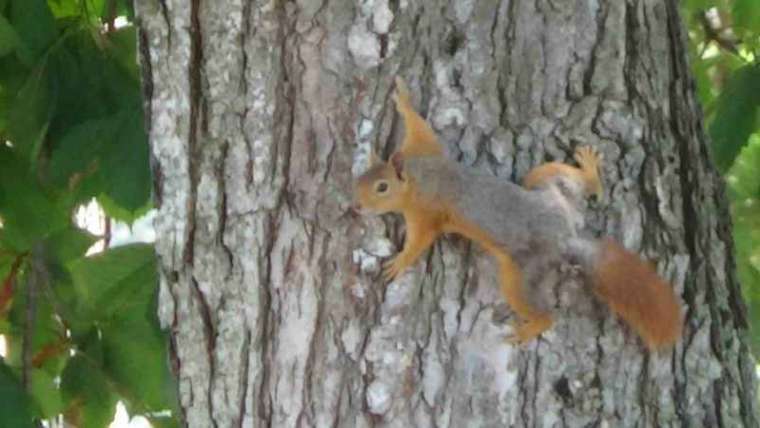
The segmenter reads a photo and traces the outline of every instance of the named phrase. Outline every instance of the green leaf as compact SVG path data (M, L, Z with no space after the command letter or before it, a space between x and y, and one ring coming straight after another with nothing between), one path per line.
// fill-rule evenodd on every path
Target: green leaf
M734 228L733 233L736 251L737 267L738 276L742 285L742 291L749 308L749 313L753 331L760 331L760 262L760 215L760 134L755 134L750 137L749 142L737 157L727 176ZM755 353L760 352L760 334L750 334L752 348Z
M110 1L105 1L102 13L102 18L104 23L112 14L109 8L112 2L115 7L115 17L126 16L129 22L134 21L135 14L134 13L134 8L132 0L114 0Z
M30 73L25 83L16 95L12 103L13 107L10 111L8 117L8 125L9 139L31 160L35 160L42 142L47 131L51 112L51 101L49 97L47 73L43 67L38 67Z
M154 250L151 245L134 244L115 248L96 255L75 260L69 266L78 296L92 313L94 318L103 321L133 312L144 314L152 302L152 297L157 286Z
M54 17L59 18L75 17L80 15L81 11L81 7L79 1L65 0L48 0L48 5Z
M75 202L87 197L106 195L120 219L131 220L149 202L150 188L149 150L143 120L142 103L139 90L139 77L135 59L135 28L126 28L103 36L106 43L97 44L90 33L81 31L72 33L66 40L64 48L57 49L51 55L49 68L56 91L56 110L49 127L49 138L53 146L50 174L55 184L62 188L67 182L77 187L68 187L69 191L76 190L73 195Z
M743 148L733 164L727 175L727 181L729 185L729 194L734 203L744 202L748 198L760 198L760 132L750 136L747 145Z
M36 63L56 39L58 35L55 21L45 0L10 0L10 20L23 44L24 49L18 51L19 56L25 64L30 66Z
M712 86L709 73L710 68L714 65L712 61L709 61L697 58L692 62L692 70L697 83L697 93L707 117L707 115L715 97Z
M4 138L7 139L7 134L8 118L10 114L15 107L14 103L17 94L27 81L30 74L30 69L26 66L14 55L8 55L0 57L0 132L4 133Z
M135 18L134 4L132 0L118 0L119 8L119 15L123 15L127 17L130 22L134 22Z
M12 251L10 249L4 248L0 244L0 293L2 293L2 283L10 272L13 263L15 262L17 255Z
M156 313L157 282L154 251L151 245L135 244L112 249L92 257L82 258L69 264L78 294L95 316L102 329L103 372L125 401L131 413L154 412L169 409L176 412L175 386L168 368L165 337L159 329Z
M54 231L59 230L67 226L69 221L65 214L58 205L39 185L36 178L29 171L29 166L25 159L21 159L8 147L0 144L0 215L4 220L4 226L0 231L0 242L20 253L30 249L34 243L44 238Z
M17 45L19 44L19 40L18 36L10 23L4 16L0 15L0 56L3 56L15 50Z
M103 17L108 1L104 0L84 0L86 3L86 12L90 21L100 24L104 22L100 19Z
M63 404L61 396L61 392L57 384L54 376L44 370L34 369L31 372L31 381L30 386L32 399L37 408L38 415L42 418L50 418L60 414L63 410Z
M51 259L61 263L65 263L84 256L87 250L97 241L97 237L82 229L71 226L55 232L48 238L46 242Z
M734 0L733 7L732 16L734 20L734 27L739 30L748 30L755 33L760 31L760 3L756 0Z
M31 349L33 357L37 357L46 348L60 343L62 337L65 333L65 329L61 323L51 301L48 298L44 288L38 290L35 309L34 329L31 336L32 340ZM17 283L17 291L14 295L12 307L8 318L11 323L11 335L6 338L10 347L7 357L7 361L14 366L21 366L22 339L25 333L23 329L26 323L28 303L26 289L27 285L26 280L27 271ZM52 373L56 373L61 369L61 365L68 356L62 351L47 355L41 363L43 369L49 369Z
M120 67L135 79L139 79L139 66L136 60L137 56L137 48L136 27L132 26L128 26L107 34L109 45L109 55L116 60Z
M121 62L116 60L121 53L116 45L110 43L111 36L102 35L99 31L94 33L85 28L69 30L66 38L60 47L51 52L48 62L52 84L56 89L56 115L51 124L51 135L59 137L65 134L71 126L80 124L88 120L109 117L128 109L141 105L139 76L123 66ZM130 59L134 64L136 56Z
M172 413L167 415L163 414L159 415L144 415L149 421L153 427L158 428L177 428L181 425L179 425L177 414L178 415L177 411L172 411Z
M34 425L31 414L29 401L20 384L8 366L0 359L0 416L0 428L34 428Z
M731 76L717 102L717 109L712 123L709 130L713 143L713 152L718 167L723 171L728 169L736 156L747 142L751 133L755 131L757 124L757 109L760 104L760 66L750 65L736 70Z
M704 10L713 5L713 0L685 0L680 2L680 4L683 10L683 16L687 22L692 23L696 14Z
M694 10L706 9L708 7L713 5L713 0L685 0L684 5Z
M105 148L103 163L105 183L105 192L112 201L127 211L134 212L144 207L149 202L151 176L149 166L149 148L143 122L143 113L141 108L135 108L122 115L119 125L114 131L116 135L110 146Z
M131 413L155 412L170 409L175 410L175 386L169 369L166 348L167 341L159 329L157 323L150 319L156 315L137 311L133 311L116 320L103 329L104 356L105 370L118 386L119 390L124 392L127 406Z
M149 150L141 108L130 107L110 116L93 119L68 128L66 133L58 142L54 148L50 165L50 174L53 181L58 187L67 187L72 190L72 185L92 186L83 191L82 197L103 193L108 199L104 204L109 215L120 220L130 221L145 212L150 200L150 185Z
M53 182L62 187L67 186L73 175L78 174L85 180L92 169L97 166L96 162L100 155L105 141L113 138L114 130L119 118L107 117L85 121L78 125L68 128L68 132L58 141L52 153L50 165L50 174Z
M68 30L66 39L58 48L52 51L47 61L51 84L56 90L56 97L55 114L50 126L50 132L52 143L55 147L60 139L64 137L74 126L80 125L91 119L99 119L113 115L118 110L111 100L105 97L104 73L108 64L103 60L103 54L94 42L92 34L85 28Z
M97 238L83 230L72 226L52 234L45 242L47 254L46 266L50 283L50 292L46 296L56 302L56 311L58 316L65 320L67 327L73 335L81 334L91 328L94 321L91 314L79 299L74 287L70 273L67 267L67 263L83 257L88 249L94 244Z
M65 410L66 420L76 426L83 428L100 428L107 427L114 417L116 405L118 398L102 372L101 361L89 354L77 354L70 359L61 377L61 387Z
M148 213L153 207L152 203L149 199L144 206L135 210L127 210L116 204L107 194L99 194L97 200L101 207L108 216L116 220L130 224L131 224L137 219Z

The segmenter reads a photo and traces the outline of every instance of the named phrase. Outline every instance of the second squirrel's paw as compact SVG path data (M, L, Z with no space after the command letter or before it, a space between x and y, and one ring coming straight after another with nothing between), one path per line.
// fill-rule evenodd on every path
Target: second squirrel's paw
M550 315L544 315L525 322L519 325L513 326L513 331L511 335L507 337L507 342L513 344L520 344L525 343L537 337L552 326L553 321Z
M407 265L401 257L397 256L392 259L386 261L383 265L383 270L382 274L383 278L386 282L392 282L406 269Z
M577 149L574 156L580 167L584 174L582 174L585 184L588 193L595 194L598 200L601 200L603 196L603 187L601 179L599 175L601 164L603 160L603 155L590 146L585 146Z
M593 147L589 146L585 146L577 149L574 155L574 158L583 169L595 169L599 167L603 160L603 155L597 152Z

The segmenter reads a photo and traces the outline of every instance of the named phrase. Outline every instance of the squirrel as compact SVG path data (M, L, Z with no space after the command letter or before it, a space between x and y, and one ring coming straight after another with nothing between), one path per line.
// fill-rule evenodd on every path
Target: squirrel
M553 325L551 314L534 307L525 296L523 285L527 270L544 268L554 259L577 261L592 285L593 293L636 331L648 348L654 352L674 344L681 335L681 308L672 287L659 277L651 265L609 238L599 240L581 235L582 216L578 199L594 193L600 196L603 190L598 171L603 158L589 147L582 147L574 154L579 167L556 162L539 165L525 176L523 186L492 176L472 171L446 158L432 128L412 107L408 90L401 79L397 78L394 98L397 110L405 123L405 137L399 149L385 162L372 152L368 170L355 181L355 209L362 213L371 212L377 214L392 212L403 214L406 224L406 238L402 251L383 265L383 277L391 282L411 265L444 233L460 234L478 244L497 261L501 292L522 323L515 326L510 342L523 343L537 337Z

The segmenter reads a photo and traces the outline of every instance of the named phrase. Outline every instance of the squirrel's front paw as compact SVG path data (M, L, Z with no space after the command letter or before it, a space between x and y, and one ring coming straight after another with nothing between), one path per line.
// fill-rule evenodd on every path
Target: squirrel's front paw
M599 152L591 146L585 146L577 149L574 155L575 160L582 166L588 166L594 168L599 166L603 160L603 154Z
M387 261L383 265L383 278L386 282L390 282L394 280L406 269L407 265L404 261L400 256L397 256Z
M507 342L513 344L520 344L528 342L537 337L552 326L553 321L550 315L542 315L518 325L513 326L513 332L511 336L507 337Z

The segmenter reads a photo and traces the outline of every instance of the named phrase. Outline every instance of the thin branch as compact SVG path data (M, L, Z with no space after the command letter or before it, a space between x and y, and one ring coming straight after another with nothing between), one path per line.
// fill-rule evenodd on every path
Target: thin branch
M44 244L37 244L33 249L31 255L29 272L26 276L26 304L25 321L22 333L22 383L25 389L29 390L31 379L31 371L33 367L33 342L37 311L37 302L39 291L48 281L49 277L47 269L45 265L44 248Z
M13 296L14 287L17 275L22 263L26 257L28 253L23 253L16 256L14 261L8 274L3 281L2 286L0 289L0 317L4 314L8 308Z
M112 238L112 219L108 216L104 214L104 234L103 238L104 242L103 249L104 251L108 249L110 245L110 242Z

